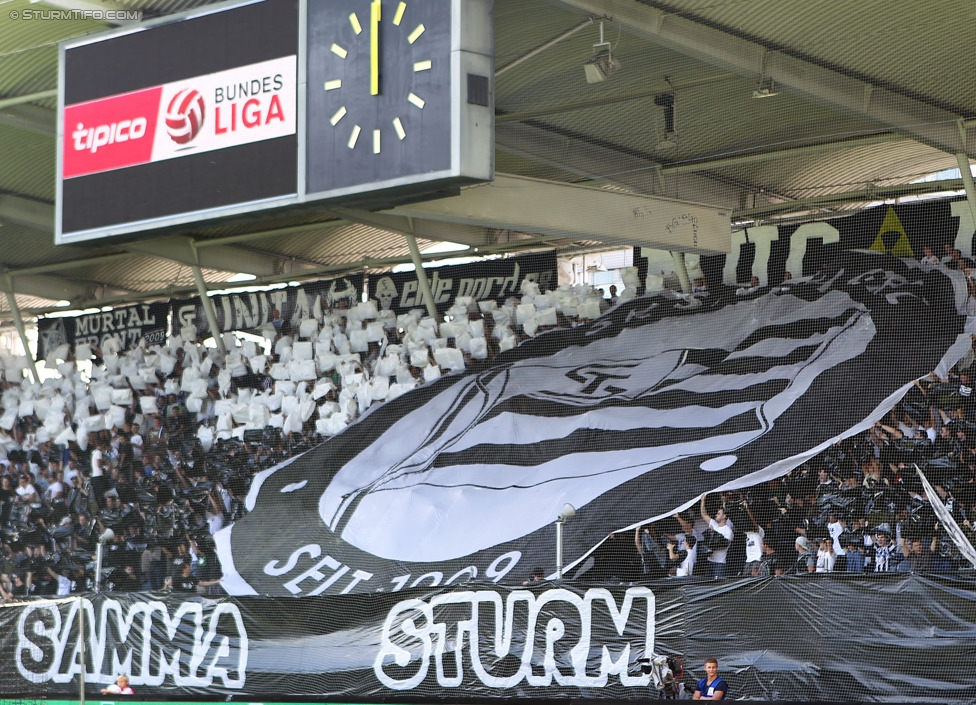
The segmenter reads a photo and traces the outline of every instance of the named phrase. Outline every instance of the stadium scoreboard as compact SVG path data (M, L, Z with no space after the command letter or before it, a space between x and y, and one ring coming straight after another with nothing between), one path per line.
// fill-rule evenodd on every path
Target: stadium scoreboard
M60 46L59 79L56 245L126 235L249 213L322 204L390 206L493 178L494 143L492 0L260 0L215 5L139 26L65 42Z

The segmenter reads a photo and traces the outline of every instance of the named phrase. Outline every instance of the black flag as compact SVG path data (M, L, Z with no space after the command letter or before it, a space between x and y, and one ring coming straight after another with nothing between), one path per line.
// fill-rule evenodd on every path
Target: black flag
M544 334L476 369L445 378L371 410L345 432L297 458L256 477L247 502L252 513L217 537L230 592L295 595L401 589L405 586L446 584L467 577L509 582L525 577L535 565L553 568L553 522L564 503L574 504L579 515L565 527L567 558L577 559L614 529L665 516L710 491L740 487L781 475L893 405L906 385L937 366L963 329L964 318L957 313L952 280L941 272L924 272L912 263L877 253L850 253L811 279L739 297L730 291L703 297L645 297L624 304L586 326Z

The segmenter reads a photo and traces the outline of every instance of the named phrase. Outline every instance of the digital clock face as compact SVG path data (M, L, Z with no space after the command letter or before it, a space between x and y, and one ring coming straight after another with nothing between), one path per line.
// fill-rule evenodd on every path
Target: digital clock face
M451 167L451 28L452 0L309 0L308 4L307 135L307 191L312 193L392 181L444 171Z

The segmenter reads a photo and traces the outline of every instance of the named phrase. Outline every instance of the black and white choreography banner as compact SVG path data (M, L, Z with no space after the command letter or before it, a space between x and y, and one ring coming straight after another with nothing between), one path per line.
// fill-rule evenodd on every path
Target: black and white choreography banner
M943 501L921 469L916 464L916 470L924 488L925 494L941 526L954 543L963 558L976 568L976 551L963 530L956 521L951 510Z
M67 344L73 352L77 344L87 344L103 348L107 340L115 338L118 342L120 351L132 349L143 339L149 345L165 343L169 302L161 302L117 307L107 311L69 317L47 318L38 319L38 336L37 359L41 360L61 345Z
M79 635L83 633L86 692L92 700L122 672L128 675L140 699L224 701L459 702L475 698L504 698L543 702L562 699L647 700L658 697L650 675L643 673L638 660L656 653L680 658L687 668L685 683L698 680L705 656L718 657L733 698L757 700L818 700L976 703L976 673L971 666L972 617L976 604L973 587L929 576L895 574L878 576L764 578L726 583L689 578L642 585L580 588L542 582L529 591L475 582L454 590L415 590L302 599L245 598L214 600L174 595L105 594L0 606L0 680L5 698L77 698L81 664ZM831 605L811 618L809 605Z
M477 301L493 300L500 303L510 296L520 296L523 281L537 282L541 292L557 287L557 266L555 250L540 254L532 254L460 265L424 268L437 310L444 312L452 305L457 297L471 297ZM369 282L370 298L377 300L382 308L392 310L399 314L418 308L426 308L426 301L420 289L415 272L371 276Z
M321 316L322 309L336 306L343 302L350 308L362 299L363 277L360 273L335 279L321 280L269 291L211 296L220 332L257 331L267 325L281 326L286 321L297 331L302 320ZM195 326L198 341L211 336L209 324L199 297L172 301L173 319L173 334L178 335L185 326Z
M406 587L449 585L468 577L508 583L524 579L536 565L554 573L554 520L565 502L579 510L565 528L566 556L576 562L612 531L668 515L708 491L741 487L784 474L837 439L867 425L895 403L911 381L935 368L963 330L964 318L957 314L952 278L877 252L848 253L808 279L751 296L736 296L734 290L701 298L644 297L624 304L586 326L547 333L460 375L449 376L369 411L350 429L301 456L255 477L247 502L251 513L216 536L227 589L233 594L296 596L399 590Z

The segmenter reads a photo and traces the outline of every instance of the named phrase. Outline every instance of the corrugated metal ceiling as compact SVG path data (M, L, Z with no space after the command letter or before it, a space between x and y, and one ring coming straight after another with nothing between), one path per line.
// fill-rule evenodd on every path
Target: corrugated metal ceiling
M777 86L780 95L761 101L751 97L764 75L761 61L746 70L733 52L751 55L754 47L802 60L808 66L860 81L867 107L874 89L912 98L922 120L937 107L965 120L976 116L976 53L968 49L976 18L976 5L958 0L930 4L906 0L845 2L829 0L495 0L496 68L517 59L541 44L591 18L595 21L499 77L494 88L498 126L497 171L563 182L584 181L651 194L674 196L734 209L907 183L929 173L956 166L955 157L904 135L914 126L887 124L866 107L811 97L830 88L816 85ZM52 8L44 3L7 0L0 10L0 194L53 208L56 152L51 91L57 88L57 41L108 29L95 20L11 21L9 13ZM192 237L213 241L258 232L269 233L226 246L269 259L280 277L408 255L403 236L360 225L328 225L329 214L312 212L260 220L245 219L193 229ZM155 292L192 286L189 267L155 257L135 257L51 273L90 288L89 305L106 298L105 291ZM10 271L125 251L117 244L55 248L50 229L37 229L10 218L0 201L0 265ZM593 53L602 18L605 36L623 67L604 83L586 84L581 66ZM201 1L125 0L116 6L142 11L147 18L207 5ZM676 134L664 136L664 110L653 102L655 94L674 93ZM704 41L717 30L731 53L724 60ZM35 311L54 302L18 294L19 305ZM661 12L658 26L637 21L642 8ZM225 282L234 272L206 271L209 283ZM274 232L318 221L323 226L280 235ZM23 130L23 122L39 116L50 116ZM816 153L787 151L821 144ZM847 206L833 203L824 214Z

